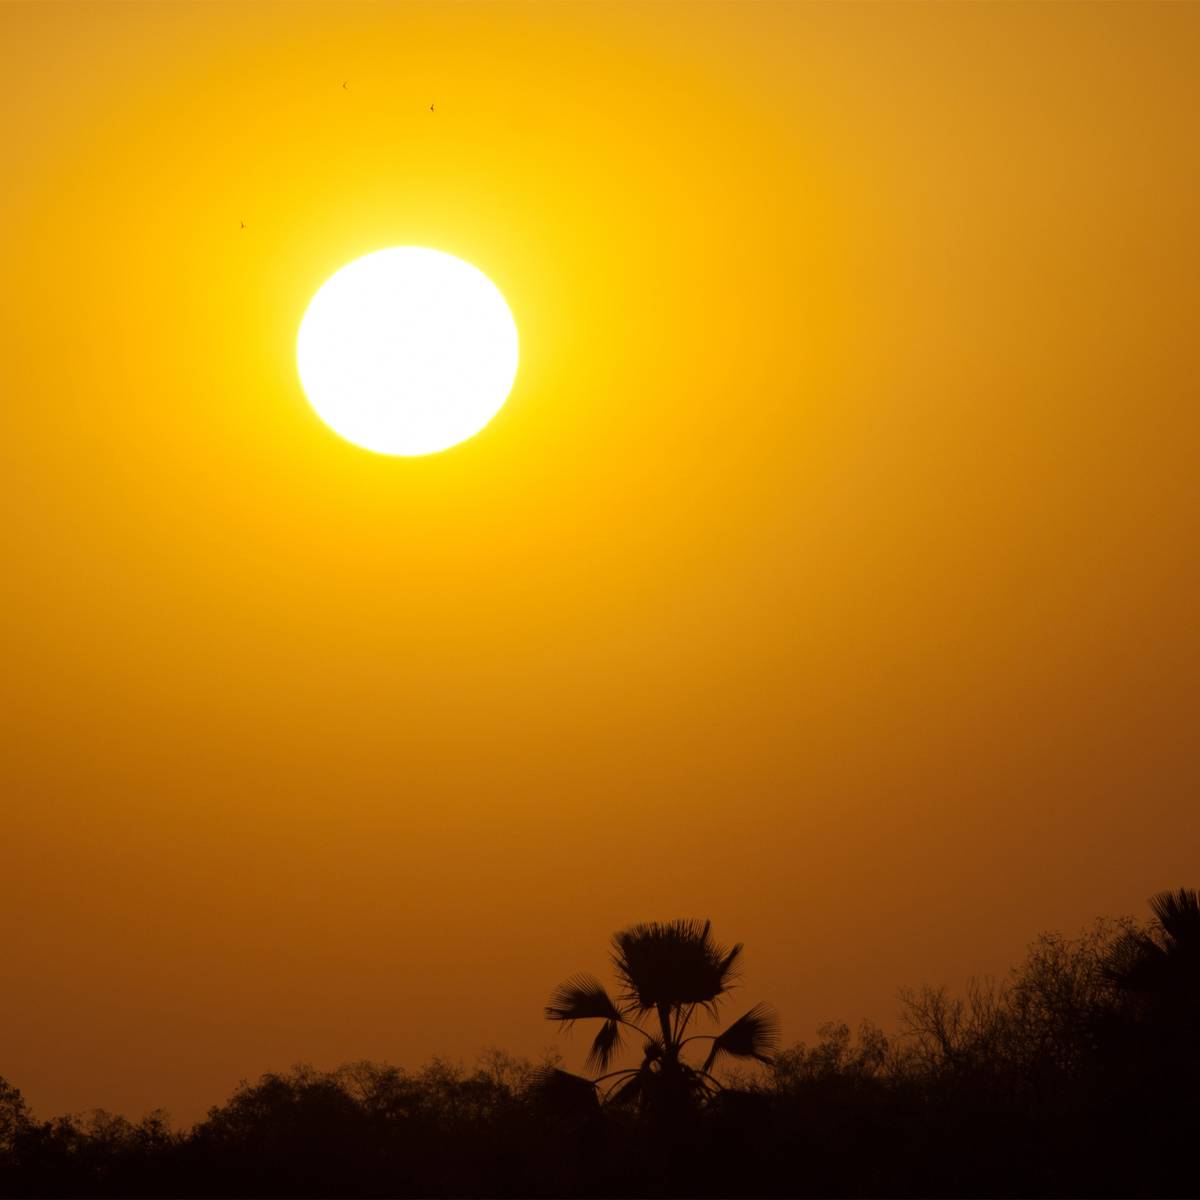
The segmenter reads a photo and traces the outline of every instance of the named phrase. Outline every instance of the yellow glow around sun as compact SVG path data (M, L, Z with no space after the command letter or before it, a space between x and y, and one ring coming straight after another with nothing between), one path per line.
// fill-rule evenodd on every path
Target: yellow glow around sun
M511 390L518 363L518 340L514 319L501 293L481 271L452 255L413 246L386 249L354 260L331 277L315 294L301 322L296 347L301 384L313 408L336 433L362 447L384 454L415 456L441 451L476 434L497 413Z

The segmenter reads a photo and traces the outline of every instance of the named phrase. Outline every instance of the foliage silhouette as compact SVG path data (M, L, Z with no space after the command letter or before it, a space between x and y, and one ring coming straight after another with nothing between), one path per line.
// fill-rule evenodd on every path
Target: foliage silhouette
M614 1000L599 980L587 975L574 975L556 989L545 1009L546 1017L570 1028L576 1021L595 1019L603 1022L591 1045L585 1065L602 1073L594 1082L610 1103L634 1105L642 1114L671 1118L717 1093L721 1088L711 1071L721 1056L769 1063L778 1038L778 1022L768 1006L757 1004L719 1034L687 1033L698 1009L715 1018L721 1002L735 984L742 944L727 948L713 941L710 921L677 920L638 924L613 935L611 961L621 989ZM642 1059L638 1067L607 1071L621 1051L625 1034L641 1040ZM711 1044L701 1066L685 1060L684 1047L703 1040Z
M754 1019L705 1036L687 1032L683 1016L711 1014L734 982L741 949L716 946L706 924L633 927L614 939L615 995L587 977L569 980L551 999L554 1020L615 1022L620 1030L591 1048L611 1066L622 1042L641 1050L641 1062L608 1086L561 1070L553 1059L537 1064L493 1052L470 1070L437 1059L419 1072L363 1062L326 1072L303 1066L244 1084L194 1128L178 1132L157 1112L137 1123L102 1112L39 1120L14 1087L0 1080L0 1196L61 1197L298 1197L1037 1196L1193 1196L1200 1193L1195 1134L1200 1080L1194 964L1197 894L1180 890L1154 897L1150 922L1102 921L1075 939L1046 933L1005 979L973 982L961 996L937 986L904 991L899 1029L823 1025L816 1041L769 1054ZM680 1067L705 1083L682 1091L687 1103L662 1102L653 1092L672 1041ZM645 1071L632 1102L617 1094ZM706 1073L729 1063L719 1091Z
M1181 888L1175 891L1164 891L1151 898L1150 905L1156 921L1147 929L1127 932L1114 943L1108 957L1107 970L1114 983L1123 990L1152 997L1160 1003L1170 1005L1194 1006L1200 1002L1200 891Z

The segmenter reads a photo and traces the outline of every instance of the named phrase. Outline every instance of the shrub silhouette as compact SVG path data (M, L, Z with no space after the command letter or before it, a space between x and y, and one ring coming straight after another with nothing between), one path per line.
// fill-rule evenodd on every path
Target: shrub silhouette
M0 1166L6 1165L12 1162L19 1142L28 1129L30 1122L30 1118L26 1104L19 1090L0 1077Z

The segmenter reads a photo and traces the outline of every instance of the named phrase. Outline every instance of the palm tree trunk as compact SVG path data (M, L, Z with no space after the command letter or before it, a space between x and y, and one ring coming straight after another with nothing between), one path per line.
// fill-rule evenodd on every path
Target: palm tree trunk
M660 1002L657 1007L663 1036L664 1050L664 1059L674 1060L677 1055L677 1051L671 1031L670 1012L670 1006L666 1003Z

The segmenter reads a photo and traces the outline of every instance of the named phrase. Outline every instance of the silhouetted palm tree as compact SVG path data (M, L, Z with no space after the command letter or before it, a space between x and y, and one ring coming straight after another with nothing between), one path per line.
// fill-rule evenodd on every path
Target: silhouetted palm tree
M756 1005L718 1034L687 1034L698 1008L715 1019L719 1003L735 983L742 944L726 949L712 940L709 921L676 920L670 923L640 923L613 935L611 958L621 988L614 1000L599 980L587 975L572 976L555 991L545 1011L547 1018L572 1026L577 1020L598 1019L604 1023L591 1044L586 1066L601 1073L593 1082L611 1101L635 1103L643 1110L673 1112L716 1092L720 1086L710 1072L722 1056L767 1062L778 1039L778 1023L772 1011L763 1004ZM607 1071L622 1048L625 1035L641 1039L642 1061L636 1068ZM701 1066L689 1063L681 1056L688 1043L711 1042Z
M1148 930L1123 934L1114 944L1108 956L1107 971L1110 979L1122 990L1146 995L1165 1005L1192 1008L1200 1003L1200 892L1192 889L1160 892L1149 901L1156 920Z

